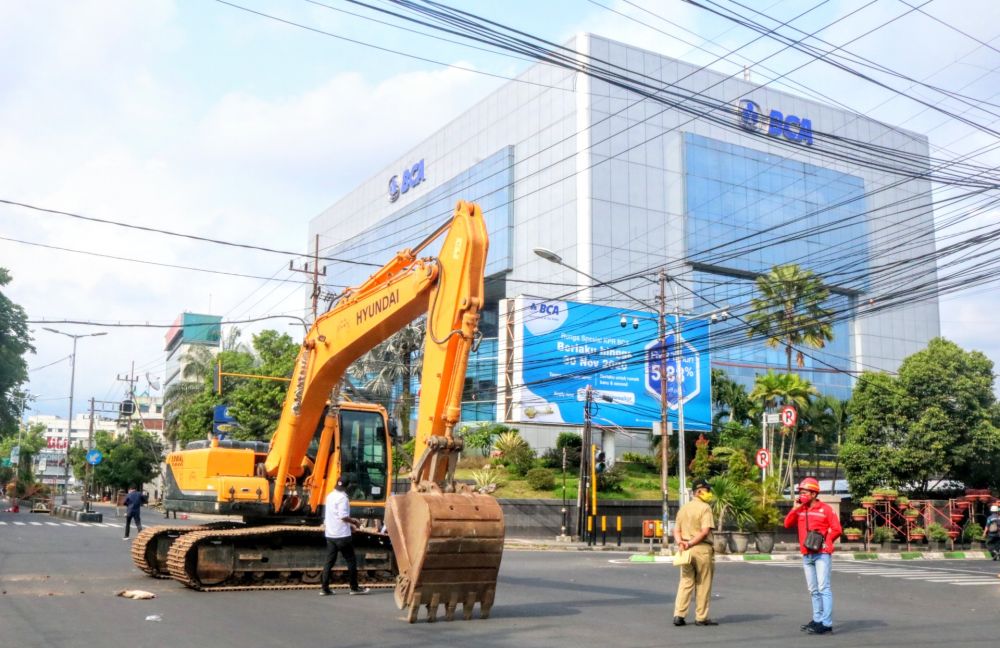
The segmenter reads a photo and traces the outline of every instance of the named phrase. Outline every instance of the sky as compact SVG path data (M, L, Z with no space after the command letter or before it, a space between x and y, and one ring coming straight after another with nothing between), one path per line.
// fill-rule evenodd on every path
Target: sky
M0 200L201 237L276 249L264 252L111 225L0 203L0 264L14 276L4 292L28 312L36 353L29 356L31 412L67 416L72 340L42 329L47 326L70 334L108 333L79 340L75 367L74 412L83 412L87 399L121 400L133 365L139 391L158 395L165 368L164 334L181 311L216 313L229 323L278 315L304 317L309 306L302 276L287 269L304 263L308 221L400 154L448 122L530 63L374 23L391 18L342 0L235 0L231 3L208 0L38 0L0 5ZM744 0L747 6L784 21L797 17L791 24L825 39L911 77L995 103L998 92L1000 2L966 1L957 13L952 2L933 0L914 11L917 0L811 0ZM680 0L523 1L462 3L464 9L558 43L585 30L729 73L778 53L750 69L756 82L794 69L806 59ZM821 92L862 113L929 136L933 156L952 157L992 144L991 137L915 102L814 61L775 86L795 93ZM941 299L941 334L1000 363L1000 342L992 332L997 286L986 284ZM239 324L244 339L267 327L301 338L302 327L290 318ZM977 155L977 163L999 165L996 152ZM968 117L990 124L988 117L966 106ZM997 222L996 211L978 216L983 225ZM92 322L97 325L43 323L64 320Z

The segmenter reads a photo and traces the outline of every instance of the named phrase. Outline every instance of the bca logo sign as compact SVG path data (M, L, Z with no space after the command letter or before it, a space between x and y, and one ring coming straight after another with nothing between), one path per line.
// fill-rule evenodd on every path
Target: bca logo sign
M569 306L566 302L556 301L533 300L528 303L525 309L524 323L529 332L534 335L542 335L553 332L565 323L568 317Z
M778 110L770 110L769 114L765 116L758 103L748 99L743 99L738 102L738 118L741 126L747 130L759 130L773 137L783 137L790 141L803 143L807 145L813 145L813 133L810 119L792 115L784 115Z
M406 193L411 189L422 183L425 179L424 168L424 159L420 161L404 171L401 176L395 175L390 178L388 185L388 196L390 202L395 202L401 195Z
M536 315L553 315L558 317L560 309L559 303L532 302L529 307L529 312Z

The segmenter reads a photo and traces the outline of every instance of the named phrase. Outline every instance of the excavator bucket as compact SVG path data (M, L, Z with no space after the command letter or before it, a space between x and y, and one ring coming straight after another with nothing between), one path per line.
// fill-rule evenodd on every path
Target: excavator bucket
M488 618L494 599L497 577L502 556L505 529L502 509L495 498L474 492L445 493L434 484L388 499L386 523L399 568L395 595L398 608L408 610L408 622L416 622L421 605L426 606L428 622L437 621L438 605L445 605L445 620L453 620L457 604L462 603L464 619L471 619L475 603L480 602L480 618Z

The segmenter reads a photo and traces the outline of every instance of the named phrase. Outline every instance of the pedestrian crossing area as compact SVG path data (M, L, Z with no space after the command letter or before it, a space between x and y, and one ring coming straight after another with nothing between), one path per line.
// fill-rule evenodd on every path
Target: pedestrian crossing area
M0 527L8 526L9 527L80 527L124 529L124 523L87 522L53 521L10 521L0 520Z
M995 573L959 567L925 567L918 562L914 563L853 561L849 562L841 562L834 560L832 567L834 573L897 579L904 581L922 581L930 583L967 587L985 586L1000 587L1000 580ZM753 563L758 565L788 569L803 570L799 561L766 562L762 561Z

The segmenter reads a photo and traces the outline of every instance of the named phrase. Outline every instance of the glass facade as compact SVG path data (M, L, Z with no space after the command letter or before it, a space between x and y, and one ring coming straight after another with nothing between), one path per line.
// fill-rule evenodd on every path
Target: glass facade
M711 304L745 304L754 293L752 277L780 264L795 263L820 275L833 294L825 307L843 313L866 287L869 262L868 225L862 178L688 133L684 137L688 259L694 264L693 288L697 296L695 310L711 308ZM713 338L724 342L713 347L713 363L747 386L752 385L754 376L770 367L779 370L787 364L784 349L739 343L741 321L733 320L715 325ZM823 350L809 350L801 374L822 392L843 399L849 398L853 379L839 370L852 370L851 321L839 320L833 326L834 339Z
M328 256L368 263L388 261L398 250L414 246L431 234L450 217L458 200L473 198L482 208L490 239L486 275L491 276L508 271L512 268L511 241L512 216L513 148L508 146L479 162L465 171L436 187L426 195L373 224L361 233L337 244L323 252ZM371 266L341 264L347 267L341 274L327 278L330 284L355 286L366 280L374 270ZM437 255L444 237L440 238L424 251L424 255ZM428 175L433 173L433 168L427 168Z

